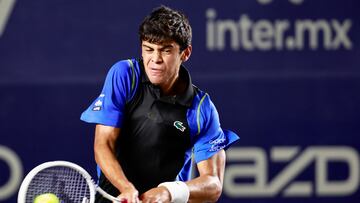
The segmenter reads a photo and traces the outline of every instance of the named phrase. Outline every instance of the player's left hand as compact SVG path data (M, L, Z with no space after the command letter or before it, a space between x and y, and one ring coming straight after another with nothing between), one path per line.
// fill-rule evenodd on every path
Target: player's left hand
M171 196L168 190L164 187L155 187L157 188L153 188L147 191L140 196L140 201L141 199L142 203L156 203L160 202L165 203L170 203L171 201Z

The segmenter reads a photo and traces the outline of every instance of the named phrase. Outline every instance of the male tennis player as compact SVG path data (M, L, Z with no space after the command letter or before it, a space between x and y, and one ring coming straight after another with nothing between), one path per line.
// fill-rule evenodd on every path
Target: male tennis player
M95 158L99 168L99 185L107 192L124 200L128 203L143 202L173 202L177 203L192 202L215 202L221 194L225 164L225 149L239 137L230 131L222 130L220 126L218 114L208 95L193 85L189 73L182 64L189 59L192 51L191 41L192 34L188 19L180 12L161 5L143 20L139 30L142 54L142 59L133 59L118 61L108 72L102 92L99 96L82 115L81 119L87 122L96 123L94 148L95 152ZM192 157L195 161L200 176L195 178L191 177ZM97 196L97 202L108 202L100 196Z

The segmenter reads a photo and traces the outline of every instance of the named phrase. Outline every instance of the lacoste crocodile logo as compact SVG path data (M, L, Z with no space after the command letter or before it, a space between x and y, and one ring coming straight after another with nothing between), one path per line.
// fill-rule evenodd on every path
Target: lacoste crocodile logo
M174 126L182 132L184 132L186 128L184 127L182 122L178 121L175 121L174 124Z

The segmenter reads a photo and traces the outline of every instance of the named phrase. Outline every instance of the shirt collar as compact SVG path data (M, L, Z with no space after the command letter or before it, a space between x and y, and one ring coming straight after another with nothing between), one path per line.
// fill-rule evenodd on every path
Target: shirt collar
M185 92L182 94L176 95L176 97L170 96L165 96L161 98L160 99L160 100L171 103L177 103L184 106L191 107L194 96L194 89L192 83L191 77L188 70L186 69L184 65L181 65L179 72L179 79L186 81L186 87L187 85ZM141 79L142 83L147 83L151 84L150 80L146 74L142 60L140 60L141 71L142 73Z

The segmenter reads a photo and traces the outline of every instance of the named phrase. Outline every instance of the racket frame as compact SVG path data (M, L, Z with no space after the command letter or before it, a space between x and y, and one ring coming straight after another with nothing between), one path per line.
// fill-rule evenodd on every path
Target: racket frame
M94 203L95 201L95 193L98 192L106 198L112 201L118 202L122 202L120 200L114 197L107 193L103 190L97 185L96 185L94 181L88 172L84 169L78 165L74 163L66 161L50 161L41 164L32 169L26 176L22 182L18 194L18 203L25 203L26 201L26 194L29 186L33 178L41 171L48 168L55 167L68 167L73 169L80 173L85 179L89 187L90 193L90 200L87 202Z

